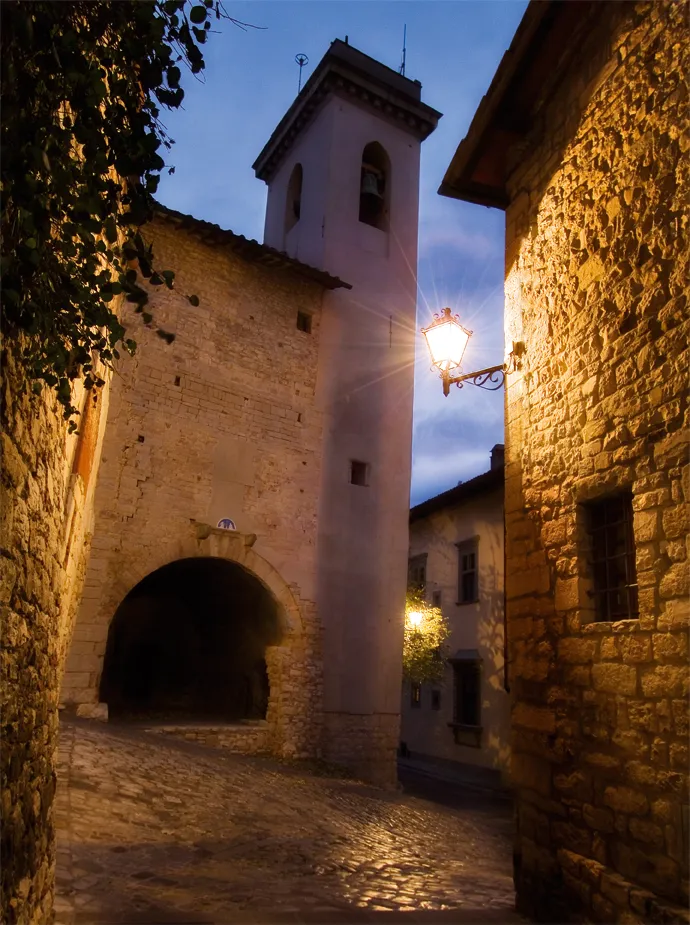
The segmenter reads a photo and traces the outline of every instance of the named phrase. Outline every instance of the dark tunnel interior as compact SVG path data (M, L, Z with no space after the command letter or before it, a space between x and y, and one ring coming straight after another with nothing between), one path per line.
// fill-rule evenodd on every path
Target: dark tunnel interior
M195 558L176 561L150 574L131 591L118 608L110 625L99 699L108 704L111 720L211 721L231 721L265 718L269 694L269 685L265 657L266 647L280 641L278 608L274 598L255 576L231 561L212 558Z

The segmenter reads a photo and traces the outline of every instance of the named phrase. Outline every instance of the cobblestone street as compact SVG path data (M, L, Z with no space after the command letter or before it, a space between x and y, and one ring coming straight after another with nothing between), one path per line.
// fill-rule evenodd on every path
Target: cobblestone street
M267 760L239 756L131 728L68 720L62 722L57 803L58 848L56 925L116 923L341 922L375 920L402 921L514 922L510 853L511 812L508 802L474 792L464 795L435 782L406 782L406 792L383 792L352 780L316 774Z

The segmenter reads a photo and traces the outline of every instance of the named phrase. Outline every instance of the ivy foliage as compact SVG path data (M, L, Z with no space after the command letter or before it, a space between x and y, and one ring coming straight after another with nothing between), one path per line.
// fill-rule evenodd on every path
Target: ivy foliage
M242 27L247 26L229 17L218 0L94 0L37 2L5 0L0 5L2 122L0 159L2 243L1 264L4 330L9 337L24 332L26 379L36 393L46 384L56 391L67 419L77 412L71 403L72 381L81 376L87 389L103 384L97 373L97 359L108 367L124 350L132 354L137 347L113 311L119 297L133 303L144 324L153 325L145 283L173 288L173 270L157 270L142 228L152 215L153 200L165 162L163 154L173 145L161 120L162 110L179 108L185 96L181 85L183 69L199 76L205 67L202 49L215 22L225 18ZM159 328L157 333L170 343L175 336Z
M407 593L405 611L403 654L403 674L406 679L414 682L437 681L442 680L447 652L446 641L450 633L449 625L440 608L431 606L425 599L421 590L411 587Z

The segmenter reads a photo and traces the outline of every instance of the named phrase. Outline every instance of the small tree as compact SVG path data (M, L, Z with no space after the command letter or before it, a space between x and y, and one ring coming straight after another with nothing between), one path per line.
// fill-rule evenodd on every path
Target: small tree
M407 593L405 613L403 656L403 675L405 679L416 682L437 681L442 678L445 658L447 653L445 642L450 632L447 619L443 615L440 608L431 606L424 598L421 590L410 588Z

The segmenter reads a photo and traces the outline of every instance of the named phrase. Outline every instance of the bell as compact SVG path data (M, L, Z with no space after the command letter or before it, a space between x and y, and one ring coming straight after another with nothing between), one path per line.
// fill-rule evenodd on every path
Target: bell
M361 195L371 195L379 198L383 198L379 190L378 181L376 175L370 172L364 172L362 176L361 189Z

